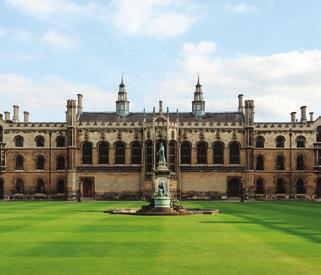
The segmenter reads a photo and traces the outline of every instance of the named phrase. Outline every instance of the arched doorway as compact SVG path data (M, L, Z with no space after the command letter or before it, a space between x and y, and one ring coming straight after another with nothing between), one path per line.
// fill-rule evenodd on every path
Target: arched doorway
M321 178L319 178L317 182L316 191L317 198L318 196L320 199L321 195Z
M3 199L4 193L4 182L2 178L0 178L0 200Z
M241 180L240 178L232 177L234 178L229 178L228 180L227 193L228 197L239 197L241 194Z
M82 183L82 197L85 198L93 198L94 196L94 179L92 178L83 178Z

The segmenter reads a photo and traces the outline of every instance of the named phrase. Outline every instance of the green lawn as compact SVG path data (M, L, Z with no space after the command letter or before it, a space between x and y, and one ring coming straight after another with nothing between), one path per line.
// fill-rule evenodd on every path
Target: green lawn
M90 274L215 274L321 274L321 203L311 202L252 202L248 203L222 202L183 202L184 206L195 207L208 207L221 209L223 213L215 216L204 215L173 217L148 217L113 215L102 213L106 208L137 207L141 202L0 202L0 274Z

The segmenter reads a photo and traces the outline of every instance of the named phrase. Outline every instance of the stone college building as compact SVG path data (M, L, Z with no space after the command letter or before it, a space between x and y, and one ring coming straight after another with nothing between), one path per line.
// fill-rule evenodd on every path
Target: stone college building
M296 112L291 112L291 120L284 122L256 122L254 112L254 100L243 100L243 95L238 95L238 105L235 112L226 112L222 113L206 112L202 88L199 80L196 86L190 112L171 112L163 109L163 104L159 101L159 108L150 112L130 112L125 84L121 80L115 112L83 112L83 96L78 93L78 100L67 100L66 122L29 122L29 112L24 112L24 121L19 121L19 107L14 105L13 116L8 112L0 116L0 199L75 199L77 194L84 198L93 198L98 200L115 199L142 199L151 197L154 173L158 160L157 153L161 143L164 145L167 162L171 172L171 189L178 199L222 199L242 196L259 199L296 198L314 199L321 196L321 116L314 120L312 112L307 119L306 107L302 105L300 118L296 120Z

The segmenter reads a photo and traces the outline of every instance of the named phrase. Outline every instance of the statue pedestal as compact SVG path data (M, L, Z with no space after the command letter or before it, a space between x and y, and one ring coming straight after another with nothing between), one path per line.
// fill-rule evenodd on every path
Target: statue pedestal
M171 208L171 198L169 196L163 197L155 197L154 200L154 207L157 208Z

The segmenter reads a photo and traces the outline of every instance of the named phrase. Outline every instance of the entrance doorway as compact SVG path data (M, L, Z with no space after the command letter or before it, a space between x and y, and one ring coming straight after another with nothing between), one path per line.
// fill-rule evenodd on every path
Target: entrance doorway
M4 193L4 182L2 178L0 178L0 200L3 199Z
M82 197L85 198L90 198L94 197L94 179L92 178L85 178L83 179L82 188Z
M320 199L321 195L321 178L319 178L317 182L316 193L317 197L319 197Z
M227 195L230 197L237 197L241 196L241 179L239 178L230 178L229 180L228 178Z

